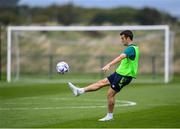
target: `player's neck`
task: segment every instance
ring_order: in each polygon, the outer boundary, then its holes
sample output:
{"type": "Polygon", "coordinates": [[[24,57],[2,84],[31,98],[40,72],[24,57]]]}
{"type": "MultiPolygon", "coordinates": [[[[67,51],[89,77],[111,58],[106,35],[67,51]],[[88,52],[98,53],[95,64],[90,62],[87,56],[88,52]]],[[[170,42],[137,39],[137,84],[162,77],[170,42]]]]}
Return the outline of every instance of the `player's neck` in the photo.
{"type": "Polygon", "coordinates": [[[128,43],[128,46],[133,45],[133,42],[132,41],[128,43]]]}

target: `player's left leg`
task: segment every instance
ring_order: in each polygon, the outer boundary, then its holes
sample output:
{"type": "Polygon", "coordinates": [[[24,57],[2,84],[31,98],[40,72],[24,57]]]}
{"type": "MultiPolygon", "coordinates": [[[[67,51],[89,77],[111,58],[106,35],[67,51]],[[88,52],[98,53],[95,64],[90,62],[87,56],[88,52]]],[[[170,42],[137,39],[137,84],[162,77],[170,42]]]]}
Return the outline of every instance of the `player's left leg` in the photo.
{"type": "Polygon", "coordinates": [[[111,84],[110,86],[111,86],[108,91],[107,97],[108,103],[108,112],[106,116],[103,118],[98,120],[101,121],[108,121],[113,119],[113,111],[115,103],[115,96],[122,88],[130,83],[132,79],[132,77],[122,76],[116,73],[113,74],[108,77],[108,78],[111,84]]]}
{"type": "Polygon", "coordinates": [[[110,87],[107,94],[108,106],[108,112],[106,116],[103,118],[98,120],[101,121],[108,121],[113,119],[113,113],[115,102],[115,95],[119,92],[117,92],[110,87]]]}
{"type": "Polygon", "coordinates": [[[115,103],[115,95],[119,92],[117,92],[111,88],[110,87],[107,94],[108,106],[108,111],[109,113],[113,113],[113,111],[115,103]]]}

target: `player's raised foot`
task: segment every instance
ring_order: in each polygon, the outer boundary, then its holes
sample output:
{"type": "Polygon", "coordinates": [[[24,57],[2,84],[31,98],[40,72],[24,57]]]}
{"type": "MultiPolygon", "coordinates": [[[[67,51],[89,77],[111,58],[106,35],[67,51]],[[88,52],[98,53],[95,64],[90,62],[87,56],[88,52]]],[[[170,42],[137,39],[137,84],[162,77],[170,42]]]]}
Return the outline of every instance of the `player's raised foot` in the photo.
{"type": "Polygon", "coordinates": [[[99,121],[103,122],[108,121],[114,120],[113,119],[113,117],[110,117],[106,115],[105,117],[98,120],[99,121]]]}
{"type": "Polygon", "coordinates": [[[78,91],[78,88],[75,86],[70,82],[68,82],[68,85],[69,87],[72,91],[75,96],[79,96],[80,95],[78,91]]]}

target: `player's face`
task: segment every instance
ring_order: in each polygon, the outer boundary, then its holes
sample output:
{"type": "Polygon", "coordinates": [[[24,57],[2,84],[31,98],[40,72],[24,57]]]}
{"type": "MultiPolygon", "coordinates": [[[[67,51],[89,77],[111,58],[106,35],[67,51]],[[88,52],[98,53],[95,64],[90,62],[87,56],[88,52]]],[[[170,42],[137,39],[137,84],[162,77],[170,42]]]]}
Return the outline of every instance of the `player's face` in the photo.
{"type": "Polygon", "coordinates": [[[120,37],[121,39],[121,41],[125,47],[126,46],[128,45],[127,38],[126,39],[125,35],[121,35],[120,37]]]}

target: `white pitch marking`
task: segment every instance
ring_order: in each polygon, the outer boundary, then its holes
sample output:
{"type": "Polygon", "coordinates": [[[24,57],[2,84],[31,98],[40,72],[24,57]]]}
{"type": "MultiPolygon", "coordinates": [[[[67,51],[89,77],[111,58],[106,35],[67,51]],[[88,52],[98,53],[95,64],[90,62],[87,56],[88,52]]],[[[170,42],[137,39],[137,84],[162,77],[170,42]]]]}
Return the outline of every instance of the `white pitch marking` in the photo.
{"type": "MultiPolygon", "coordinates": [[[[89,105],[87,106],[69,106],[53,107],[31,107],[33,108],[27,107],[10,107],[12,108],[6,107],[0,107],[0,110],[9,110],[7,111],[12,110],[52,110],[67,109],[85,109],[89,108],[87,109],[92,108],[105,108],[108,106],[104,105],[92,105],[94,106],[89,105]]],[[[121,100],[116,100],[116,107],[129,106],[135,106],[137,103],[136,102],[121,100]]],[[[66,101],[69,100],[73,100],[70,98],[43,98],[45,99],[62,100],[66,101]]],[[[106,100],[94,100],[88,99],[84,99],[80,101],[85,101],[100,102],[106,102],[106,100]]],[[[23,103],[3,103],[6,104],[25,104],[23,103]]],[[[30,103],[28,104],[33,104],[34,103],[30,103]]],[[[29,103],[25,103],[27,104],[29,103]]]]}

